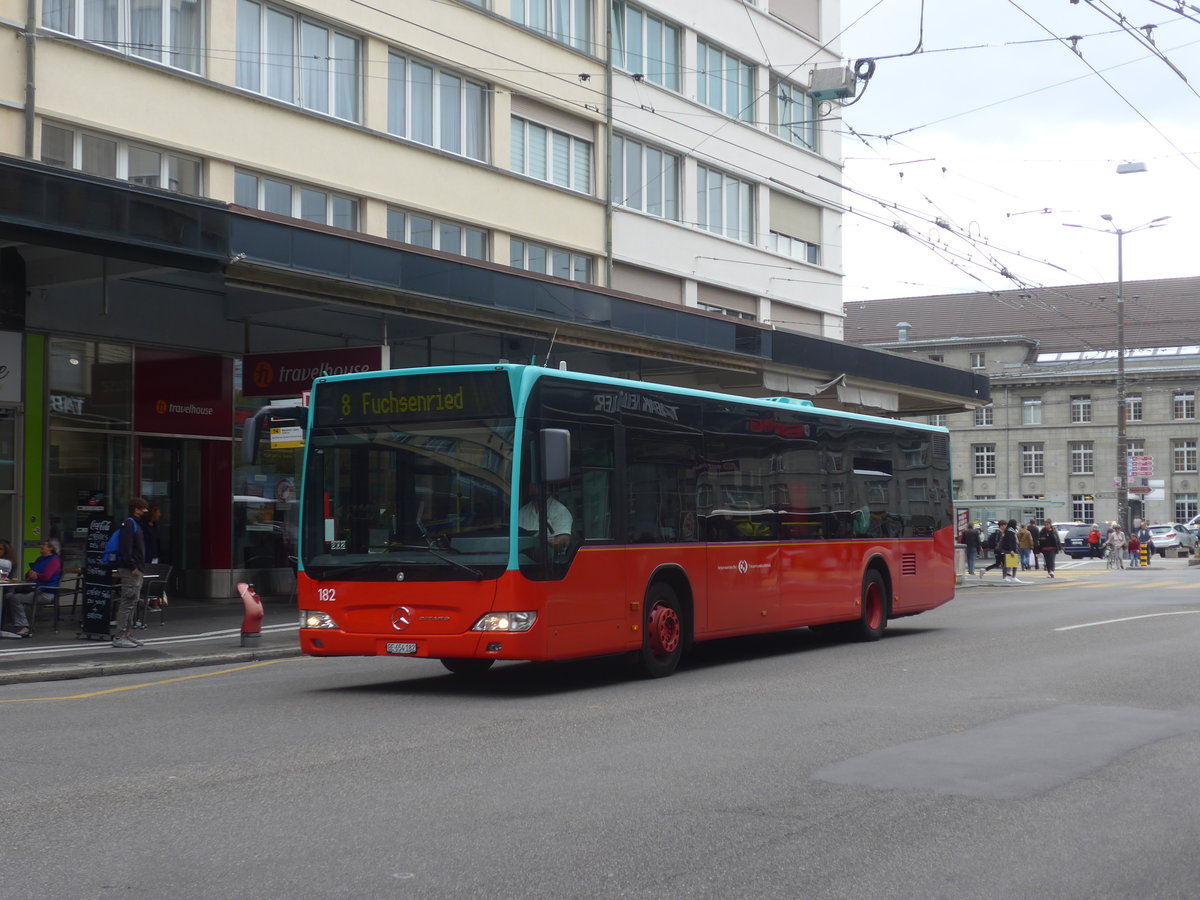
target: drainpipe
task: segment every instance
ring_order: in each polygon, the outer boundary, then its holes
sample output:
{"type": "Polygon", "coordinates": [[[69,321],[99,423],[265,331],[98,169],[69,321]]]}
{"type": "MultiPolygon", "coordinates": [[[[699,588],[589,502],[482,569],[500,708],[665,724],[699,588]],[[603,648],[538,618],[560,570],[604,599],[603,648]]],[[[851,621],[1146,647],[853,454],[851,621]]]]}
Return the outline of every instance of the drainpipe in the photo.
{"type": "Polygon", "coordinates": [[[37,0],[27,0],[27,23],[24,35],[27,42],[26,61],[26,92],[24,112],[25,138],[24,154],[26,159],[33,160],[34,156],[36,115],[36,56],[37,0]]]}
{"type": "Polygon", "coordinates": [[[613,159],[613,90],[614,68],[612,60],[613,48],[612,10],[610,5],[605,4],[606,38],[604,50],[606,57],[605,67],[606,87],[606,106],[605,110],[607,134],[606,138],[605,191],[605,249],[606,253],[604,286],[611,289],[613,281],[613,204],[611,171],[613,159]]]}

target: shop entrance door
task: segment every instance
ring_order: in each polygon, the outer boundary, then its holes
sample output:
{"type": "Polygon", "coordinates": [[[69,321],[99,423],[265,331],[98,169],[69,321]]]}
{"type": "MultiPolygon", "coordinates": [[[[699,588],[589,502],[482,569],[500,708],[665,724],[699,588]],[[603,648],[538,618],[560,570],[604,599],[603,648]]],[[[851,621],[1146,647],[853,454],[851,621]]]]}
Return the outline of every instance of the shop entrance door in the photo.
{"type": "MultiPolygon", "coordinates": [[[[199,564],[200,549],[199,545],[201,504],[200,487],[201,483],[199,441],[184,439],[142,438],[140,442],[140,495],[151,504],[151,513],[156,505],[162,513],[156,523],[159,564],[172,565],[180,577],[183,571],[199,564]]],[[[179,577],[172,577],[178,583],[179,577]]]]}

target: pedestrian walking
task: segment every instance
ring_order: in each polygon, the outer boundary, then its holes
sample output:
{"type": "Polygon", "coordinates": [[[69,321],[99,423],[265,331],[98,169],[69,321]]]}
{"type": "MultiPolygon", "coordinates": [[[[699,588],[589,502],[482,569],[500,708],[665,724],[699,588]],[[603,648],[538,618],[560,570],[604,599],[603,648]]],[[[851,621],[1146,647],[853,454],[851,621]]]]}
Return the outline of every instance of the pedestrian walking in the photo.
{"type": "Polygon", "coordinates": [[[1044,561],[1047,577],[1053,580],[1055,571],[1056,557],[1062,548],[1060,537],[1051,520],[1047,519],[1038,533],[1038,549],[1044,561]]]}
{"type": "Polygon", "coordinates": [[[1032,569],[1034,544],[1034,533],[1023,523],[1018,526],[1016,535],[1019,549],[1021,570],[1027,570],[1032,569]]]}
{"type": "Polygon", "coordinates": [[[146,561],[143,531],[140,524],[150,505],[144,498],[136,497],[129,501],[129,514],[120,526],[116,558],[113,564],[120,577],[119,595],[114,619],[116,623],[111,645],[115,648],[134,648],[143,643],[132,638],[133,620],[140,595],[146,561]]]}
{"type": "Polygon", "coordinates": [[[964,544],[967,570],[968,575],[975,575],[976,561],[982,549],[982,541],[979,529],[979,523],[975,522],[964,529],[960,537],[960,543],[964,544]]]}
{"type": "MultiPolygon", "coordinates": [[[[1003,539],[1007,529],[1007,522],[1001,520],[997,531],[993,534],[989,536],[989,541],[994,554],[994,559],[992,563],[986,567],[979,570],[979,577],[982,579],[985,573],[997,568],[1003,568],[1004,558],[1002,547],[1003,539]]],[[[1002,574],[1007,575],[1007,573],[1002,571],[1002,574]]]]}

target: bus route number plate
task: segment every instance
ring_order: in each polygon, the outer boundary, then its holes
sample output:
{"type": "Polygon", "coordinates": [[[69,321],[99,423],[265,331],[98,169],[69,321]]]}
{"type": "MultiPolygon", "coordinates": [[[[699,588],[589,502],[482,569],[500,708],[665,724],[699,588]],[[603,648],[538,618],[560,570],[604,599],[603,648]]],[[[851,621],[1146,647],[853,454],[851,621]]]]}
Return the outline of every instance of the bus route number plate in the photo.
{"type": "Polygon", "coordinates": [[[396,642],[389,642],[386,646],[387,653],[391,654],[406,655],[411,655],[417,653],[417,644],[406,642],[402,643],[396,642]]]}

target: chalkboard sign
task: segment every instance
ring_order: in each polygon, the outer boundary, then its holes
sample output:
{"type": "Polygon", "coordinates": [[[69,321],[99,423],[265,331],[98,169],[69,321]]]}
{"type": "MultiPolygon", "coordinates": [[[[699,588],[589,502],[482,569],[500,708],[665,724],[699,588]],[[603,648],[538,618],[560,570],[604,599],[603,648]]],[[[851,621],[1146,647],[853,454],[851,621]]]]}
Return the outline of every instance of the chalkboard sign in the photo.
{"type": "Polygon", "coordinates": [[[120,527],[120,523],[107,518],[95,518],[88,523],[84,576],[84,587],[82,623],[80,638],[95,639],[108,639],[111,634],[111,608],[114,592],[114,581],[111,564],[103,562],[104,549],[113,528],[120,527]]]}

